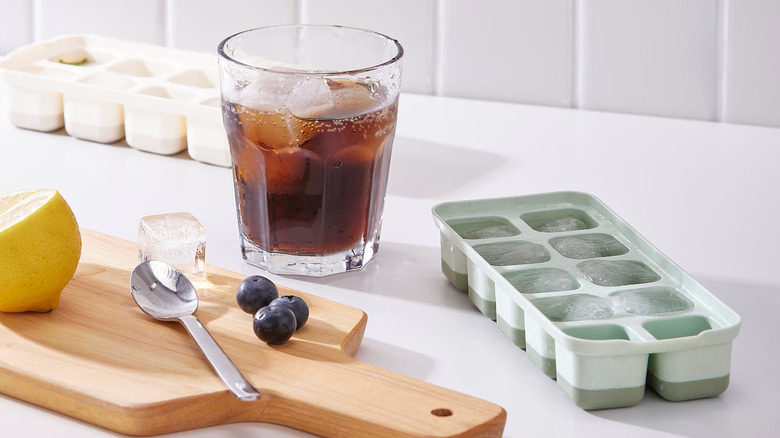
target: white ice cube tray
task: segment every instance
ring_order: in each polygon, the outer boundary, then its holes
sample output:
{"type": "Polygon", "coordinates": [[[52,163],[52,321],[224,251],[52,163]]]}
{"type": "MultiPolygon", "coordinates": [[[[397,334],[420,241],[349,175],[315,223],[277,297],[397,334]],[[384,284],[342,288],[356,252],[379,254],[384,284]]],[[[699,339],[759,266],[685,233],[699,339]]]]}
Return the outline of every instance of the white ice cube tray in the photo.
{"type": "Polygon", "coordinates": [[[192,159],[221,166],[230,166],[229,146],[222,122],[217,56],[95,36],[62,36],[46,41],[34,43],[11,52],[0,64],[3,74],[7,114],[11,122],[18,127],[47,132],[64,127],[70,136],[102,143],[112,143],[124,138],[132,148],[167,155],[175,154],[187,149],[192,159]]]}
{"type": "Polygon", "coordinates": [[[442,203],[433,208],[434,220],[441,233],[442,271],[457,288],[468,292],[470,299],[481,312],[497,322],[502,332],[519,347],[525,349],[530,359],[547,375],[556,379],[559,387],[579,406],[587,410],[631,406],[642,400],[646,383],[667,400],[686,400],[720,395],[728,387],[732,341],[740,329],[741,318],[654,247],[599,200],[587,193],[559,192],[531,196],[442,203]],[[528,242],[543,247],[550,257],[536,257],[533,263],[493,266],[479,252],[485,253],[483,245],[504,244],[514,242],[528,242]],[[619,243],[603,256],[580,254],[583,258],[567,258],[550,243],[564,237],[586,236],[594,234],[611,236],[619,243]],[[629,275],[610,280],[586,275],[581,264],[595,261],[640,263],[653,272],[643,278],[629,275]],[[528,288],[527,283],[511,282],[513,278],[531,279],[535,273],[554,270],[577,282],[562,281],[544,292],[527,292],[544,288],[528,288]],[[543,224],[565,218],[578,220],[581,229],[555,232],[542,231],[543,224]],[[492,224],[502,228],[504,237],[474,238],[475,223],[492,224]],[[592,309],[578,309],[564,305],[554,308],[544,305],[558,299],[580,299],[587,295],[592,309]],[[654,309],[644,307],[665,296],[672,298],[671,307],[654,309]],[[621,301],[621,294],[638,292],[638,301],[621,301]],[[655,298],[643,303],[643,293],[655,298]]]}

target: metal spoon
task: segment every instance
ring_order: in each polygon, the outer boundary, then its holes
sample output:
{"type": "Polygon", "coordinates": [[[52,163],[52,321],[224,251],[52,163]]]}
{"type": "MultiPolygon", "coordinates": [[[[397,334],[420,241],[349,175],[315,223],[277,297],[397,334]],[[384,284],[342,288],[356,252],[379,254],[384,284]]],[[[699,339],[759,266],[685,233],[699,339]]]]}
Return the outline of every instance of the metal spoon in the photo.
{"type": "Polygon", "coordinates": [[[198,298],[195,288],[182,272],[167,263],[156,261],[147,261],[138,265],[131,274],[131,292],[135,301],[142,310],[153,318],[164,321],[179,320],[195,340],[218,375],[235,396],[243,401],[253,401],[259,398],[260,394],[244,377],[204,327],[193,314],[198,306],[198,298]]]}

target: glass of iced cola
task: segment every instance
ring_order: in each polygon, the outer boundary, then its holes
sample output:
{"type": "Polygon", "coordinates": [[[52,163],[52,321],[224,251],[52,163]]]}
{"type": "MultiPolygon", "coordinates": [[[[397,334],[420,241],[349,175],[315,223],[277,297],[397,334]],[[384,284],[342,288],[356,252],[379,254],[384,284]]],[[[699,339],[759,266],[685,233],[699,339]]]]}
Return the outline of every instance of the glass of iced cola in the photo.
{"type": "Polygon", "coordinates": [[[236,204],[243,257],[250,263],[275,273],[320,276],[360,269],[371,260],[378,250],[384,200],[396,121],[403,49],[396,40],[375,32],[338,26],[291,25],[253,29],[228,37],[218,46],[224,124],[230,144],[236,204]]]}

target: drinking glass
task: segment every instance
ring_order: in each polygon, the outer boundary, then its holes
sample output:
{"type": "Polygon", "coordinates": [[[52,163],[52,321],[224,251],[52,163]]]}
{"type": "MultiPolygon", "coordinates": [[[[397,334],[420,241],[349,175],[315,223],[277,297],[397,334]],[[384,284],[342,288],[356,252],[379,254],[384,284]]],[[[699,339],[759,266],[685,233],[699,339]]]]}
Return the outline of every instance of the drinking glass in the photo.
{"type": "Polygon", "coordinates": [[[338,26],[290,25],[252,29],[228,37],[218,46],[224,124],[230,145],[236,206],[243,257],[250,263],[274,273],[320,276],[360,269],[376,255],[379,245],[383,207],[396,122],[403,50],[396,40],[372,31],[338,26]]]}

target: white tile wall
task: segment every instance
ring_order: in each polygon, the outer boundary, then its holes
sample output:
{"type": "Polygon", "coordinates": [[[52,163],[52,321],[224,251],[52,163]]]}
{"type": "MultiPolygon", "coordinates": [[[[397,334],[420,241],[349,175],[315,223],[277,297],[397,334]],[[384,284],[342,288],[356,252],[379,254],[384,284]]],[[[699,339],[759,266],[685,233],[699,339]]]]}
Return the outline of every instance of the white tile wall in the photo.
{"type": "Polygon", "coordinates": [[[764,125],[780,128],[780,4],[780,0],[543,0],[395,0],[222,0],[0,0],[0,55],[28,43],[66,33],[90,33],[211,53],[222,38],[240,30],[266,25],[301,22],[342,24],[373,29],[399,39],[405,48],[404,91],[526,103],[764,125]]]}
{"type": "Polygon", "coordinates": [[[166,28],[168,45],[189,50],[216,53],[216,46],[226,37],[241,31],[262,26],[296,23],[296,3],[292,1],[264,0],[168,0],[166,28]]]}
{"type": "Polygon", "coordinates": [[[470,0],[451,0],[440,2],[441,32],[438,73],[441,94],[462,97],[561,106],[571,106],[572,65],[571,0],[484,0],[477,3],[470,0]]]}
{"type": "Polygon", "coordinates": [[[729,122],[757,124],[780,127],[780,0],[731,0],[728,4],[727,43],[726,58],[727,64],[724,120],[729,122]]]}
{"type": "Polygon", "coordinates": [[[163,44],[164,0],[107,1],[103,0],[34,0],[34,36],[36,40],[45,39],[58,35],[71,33],[93,34],[154,44],[163,44]]]}
{"type": "Polygon", "coordinates": [[[15,48],[29,43],[33,41],[32,28],[32,18],[33,0],[3,0],[1,5],[2,11],[0,11],[0,55],[9,52],[15,48]]]}
{"type": "Polygon", "coordinates": [[[579,42],[578,103],[582,108],[709,120],[715,120],[717,112],[718,70],[718,9],[716,0],[581,0],[578,20],[579,42]]]}
{"type": "Polygon", "coordinates": [[[404,48],[402,87],[404,91],[429,94],[433,92],[433,0],[395,0],[391,2],[384,0],[301,0],[301,19],[303,23],[316,24],[338,24],[375,30],[398,40],[404,48]]]}

